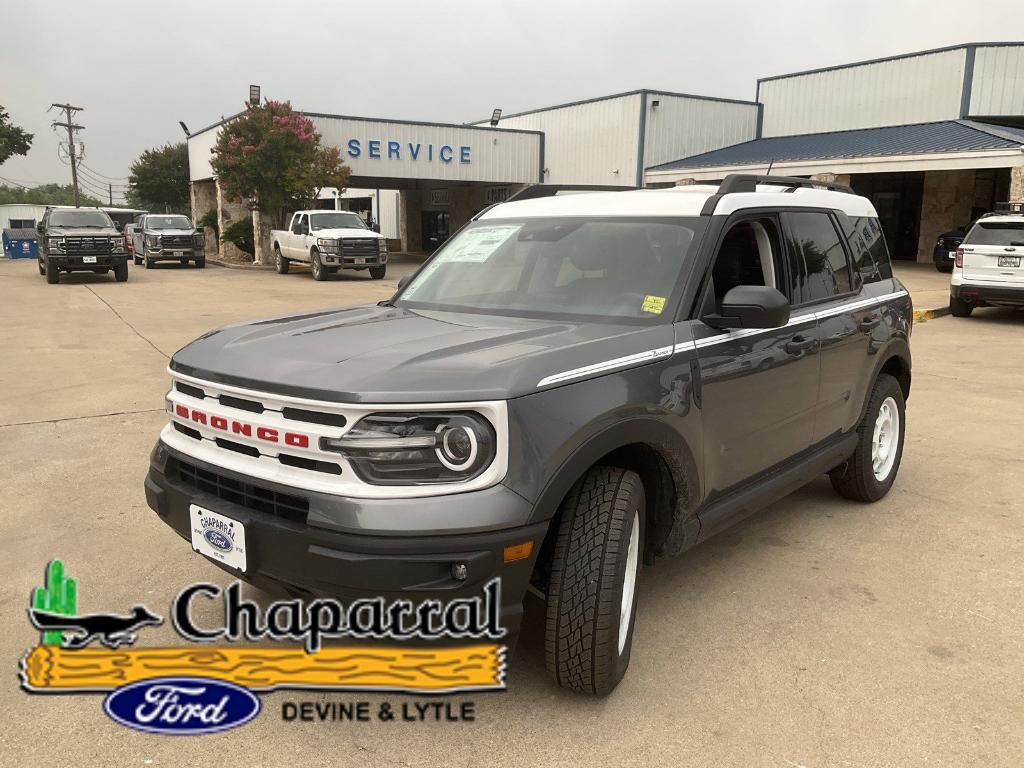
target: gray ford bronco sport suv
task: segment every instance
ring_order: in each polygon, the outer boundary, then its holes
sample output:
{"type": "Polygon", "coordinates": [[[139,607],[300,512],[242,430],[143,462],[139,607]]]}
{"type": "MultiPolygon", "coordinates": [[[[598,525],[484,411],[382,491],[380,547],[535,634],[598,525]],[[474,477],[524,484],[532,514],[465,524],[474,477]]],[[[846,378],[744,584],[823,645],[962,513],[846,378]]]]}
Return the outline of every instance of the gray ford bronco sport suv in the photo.
{"type": "Polygon", "coordinates": [[[630,657],[639,569],[690,547],[827,472],[840,495],[867,503],[884,497],[896,478],[904,442],[905,403],[910,391],[912,306],[907,290],[895,279],[872,203],[841,186],[777,177],[729,176],[720,186],[561,195],[539,186],[482,212],[427,261],[387,302],[261,320],[211,331],[176,353],[170,364],[169,419],[152,454],[145,489],[149,506],[198,551],[236,577],[298,595],[407,598],[471,596],[496,575],[501,579],[502,623],[515,634],[528,588],[546,600],[546,663],[559,686],[605,695],[621,681],[630,657]],[[198,519],[212,514],[245,542],[204,541],[198,519]]]}

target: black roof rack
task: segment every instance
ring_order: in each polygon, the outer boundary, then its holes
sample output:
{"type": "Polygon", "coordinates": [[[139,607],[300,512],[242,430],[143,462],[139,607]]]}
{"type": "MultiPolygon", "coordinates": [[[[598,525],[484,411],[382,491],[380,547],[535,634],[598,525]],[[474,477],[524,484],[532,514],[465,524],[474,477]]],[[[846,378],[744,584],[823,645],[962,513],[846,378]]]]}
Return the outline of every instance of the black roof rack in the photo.
{"type": "Polygon", "coordinates": [[[997,202],[995,205],[995,211],[993,212],[984,214],[983,217],[987,216],[1012,214],[1019,215],[1024,214],[1024,202],[997,202]]]}
{"type": "Polygon", "coordinates": [[[560,192],[604,192],[633,191],[633,188],[627,188],[593,185],[534,184],[519,191],[510,196],[505,202],[525,200],[555,196],[560,192]]]}
{"type": "Polygon", "coordinates": [[[732,193],[749,193],[756,192],[758,185],[773,185],[787,187],[786,191],[792,191],[797,188],[815,188],[851,194],[855,194],[850,186],[817,180],[794,177],[747,174],[728,174],[718,187],[718,191],[707,200],[701,211],[701,215],[712,215],[722,197],[732,193]]]}

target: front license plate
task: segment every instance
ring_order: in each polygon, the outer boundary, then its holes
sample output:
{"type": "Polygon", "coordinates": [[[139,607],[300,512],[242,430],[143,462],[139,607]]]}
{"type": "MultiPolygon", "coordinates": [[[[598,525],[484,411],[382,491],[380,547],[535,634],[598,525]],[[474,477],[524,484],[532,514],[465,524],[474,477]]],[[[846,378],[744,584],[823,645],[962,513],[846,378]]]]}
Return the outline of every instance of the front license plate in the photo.
{"type": "Polygon", "coordinates": [[[998,267],[1020,267],[1020,256],[998,256],[998,267]]]}
{"type": "Polygon", "coordinates": [[[955,259],[955,251],[948,251],[947,254],[947,258],[951,260],[955,259]]]}
{"type": "Polygon", "coordinates": [[[358,265],[361,265],[366,263],[366,259],[361,257],[357,257],[354,259],[354,263],[358,265]]]}
{"type": "Polygon", "coordinates": [[[190,508],[191,542],[194,549],[198,552],[238,570],[245,571],[247,562],[245,544],[245,532],[243,523],[194,504],[190,508]]]}
{"type": "Polygon", "coordinates": [[[184,252],[182,251],[173,251],[173,256],[179,258],[184,256],[184,252]]]}
{"type": "Polygon", "coordinates": [[[97,261],[97,257],[93,256],[83,256],[83,263],[88,264],[95,264],[97,261]]]}

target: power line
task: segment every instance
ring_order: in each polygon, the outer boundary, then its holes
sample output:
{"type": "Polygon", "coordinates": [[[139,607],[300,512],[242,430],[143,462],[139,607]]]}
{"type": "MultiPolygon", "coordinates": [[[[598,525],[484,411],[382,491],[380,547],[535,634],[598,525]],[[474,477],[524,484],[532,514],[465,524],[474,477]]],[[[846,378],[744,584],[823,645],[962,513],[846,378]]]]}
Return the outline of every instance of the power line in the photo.
{"type": "Polygon", "coordinates": [[[108,182],[107,180],[99,178],[87,170],[87,167],[80,163],[78,169],[84,178],[88,178],[94,182],[105,186],[109,184],[116,188],[123,189],[128,189],[129,185],[108,182]]]}
{"type": "Polygon", "coordinates": [[[90,171],[94,174],[102,178],[107,181],[126,181],[131,177],[111,177],[94,170],[90,167],[85,165],[84,163],[80,163],[80,167],[90,171]]]}

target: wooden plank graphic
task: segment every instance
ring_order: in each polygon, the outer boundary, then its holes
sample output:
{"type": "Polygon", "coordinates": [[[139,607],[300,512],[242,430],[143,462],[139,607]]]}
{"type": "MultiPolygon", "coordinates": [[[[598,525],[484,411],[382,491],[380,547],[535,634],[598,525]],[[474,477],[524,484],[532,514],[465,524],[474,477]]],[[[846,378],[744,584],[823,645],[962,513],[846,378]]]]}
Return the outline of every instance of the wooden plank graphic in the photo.
{"type": "Polygon", "coordinates": [[[326,648],[309,655],[301,649],[219,646],[117,649],[89,648],[71,651],[55,645],[38,645],[22,659],[22,676],[27,689],[57,692],[77,690],[107,691],[129,683],[158,677],[199,676],[224,680],[258,690],[276,688],[386,690],[435,692],[504,688],[505,648],[500,644],[481,644],[443,648],[404,649],[361,646],[326,648]]]}

